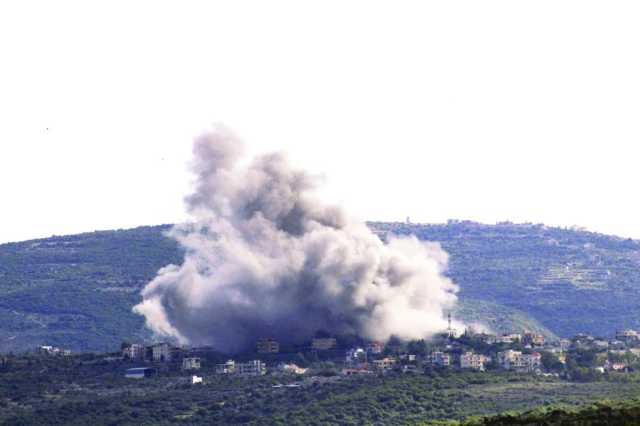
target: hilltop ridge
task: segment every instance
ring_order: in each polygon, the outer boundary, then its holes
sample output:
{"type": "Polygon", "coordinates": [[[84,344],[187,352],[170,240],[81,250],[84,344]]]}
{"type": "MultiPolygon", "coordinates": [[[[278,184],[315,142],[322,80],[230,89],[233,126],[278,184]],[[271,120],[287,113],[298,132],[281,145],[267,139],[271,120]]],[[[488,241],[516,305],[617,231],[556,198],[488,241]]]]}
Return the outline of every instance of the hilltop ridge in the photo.
{"type": "MultiPolygon", "coordinates": [[[[377,233],[413,234],[422,240],[438,241],[450,256],[449,276],[460,286],[460,305],[454,314],[470,322],[481,322],[498,332],[523,329],[542,332],[551,338],[585,332],[597,335],[609,335],[618,328],[640,328],[640,242],[576,229],[553,228],[538,224],[510,224],[487,225],[466,221],[451,221],[446,224],[415,224],[380,222],[369,222],[369,226],[377,233]]],[[[0,351],[20,351],[45,343],[83,351],[114,348],[123,340],[150,338],[141,317],[132,313],[130,308],[140,301],[139,292],[162,266],[182,261],[182,251],[175,242],[163,235],[171,225],[159,225],[112,231],[101,231],[4,244],[0,245],[0,351]]]]}

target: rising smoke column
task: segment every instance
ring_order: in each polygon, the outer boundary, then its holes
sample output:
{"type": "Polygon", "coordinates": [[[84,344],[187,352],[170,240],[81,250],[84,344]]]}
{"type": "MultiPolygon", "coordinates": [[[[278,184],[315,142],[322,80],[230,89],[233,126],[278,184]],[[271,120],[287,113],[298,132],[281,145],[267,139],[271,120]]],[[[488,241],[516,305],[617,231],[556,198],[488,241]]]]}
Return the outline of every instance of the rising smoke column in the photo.
{"type": "Polygon", "coordinates": [[[457,287],[443,275],[448,257],[438,244],[421,242],[414,237],[390,237],[386,245],[362,223],[349,219],[340,208],[325,205],[314,198],[315,180],[303,171],[292,169],[283,154],[271,154],[257,157],[247,166],[240,165],[243,145],[226,130],[219,130],[196,139],[193,149],[194,154],[195,192],[185,200],[193,222],[175,226],[169,233],[186,251],[183,265],[166,265],[142,291],[143,302],[134,307],[134,311],[145,316],[147,326],[160,336],[195,345],[210,345],[223,352],[234,352],[249,348],[261,337],[274,337],[284,343],[298,343],[308,339],[321,329],[337,334],[356,334],[365,338],[384,341],[393,335],[403,339],[427,338],[447,327],[443,312],[455,304],[457,287]]]}

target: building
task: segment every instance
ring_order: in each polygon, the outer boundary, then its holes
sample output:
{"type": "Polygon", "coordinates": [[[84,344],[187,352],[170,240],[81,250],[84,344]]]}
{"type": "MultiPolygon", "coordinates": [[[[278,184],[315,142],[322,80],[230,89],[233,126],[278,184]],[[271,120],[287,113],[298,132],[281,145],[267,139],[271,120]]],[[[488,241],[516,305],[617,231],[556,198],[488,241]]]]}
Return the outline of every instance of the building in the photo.
{"type": "Polygon", "coordinates": [[[414,354],[408,354],[404,353],[406,354],[401,354],[399,355],[399,359],[402,361],[411,363],[416,361],[417,360],[417,356],[414,354]]]}
{"type": "Polygon", "coordinates": [[[466,352],[460,356],[460,368],[465,369],[472,369],[480,371],[485,371],[484,364],[487,362],[491,359],[481,354],[476,354],[472,352],[466,352]]]}
{"type": "Polygon", "coordinates": [[[43,355],[62,356],[69,356],[71,355],[71,351],[52,346],[40,346],[37,350],[38,353],[43,355]]]}
{"type": "Polygon", "coordinates": [[[524,335],[522,340],[523,344],[532,346],[533,347],[539,347],[544,346],[545,340],[544,334],[530,332],[526,332],[524,335]]]}
{"type": "Polygon", "coordinates": [[[279,343],[275,339],[269,338],[264,338],[266,339],[261,339],[257,341],[256,347],[258,353],[278,353],[280,349],[279,343]]]}
{"type": "Polygon", "coordinates": [[[235,363],[235,373],[240,375],[247,376],[258,376],[266,374],[266,365],[262,361],[258,360],[255,360],[244,363],[235,363]]]}
{"type": "Polygon", "coordinates": [[[394,367],[396,363],[396,359],[388,357],[386,357],[378,360],[374,360],[372,363],[375,369],[383,371],[388,370],[394,367]]]}
{"type": "Polygon", "coordinates": [[[501,336],[497,338],[497,343],[504,343],[508,344],[515,343],[522,341],[522,336],[519,334],[511,333],[513,334],[504,334],[501,336]]]}
{"type": "Polygon", "coordinates": [[[372,354],[380,354],[383,352],[384,348],[384,344],[380,342],[371,342],[366,345],[366,352],[372,354]]]}
{"type": "Polygon", "coordinates": [[[434,366],[445,367],[449,367],[451,364],[451,357],[449,354],[442,352],[432,352],[430,356],[429,357],[429,362],[434,366]]]}
{"type": "Polygon", "coordinates": [[[540,369],[541,365],[541,354],[536,352],[529,354],[524,354],[520,351],[508,350],[497,353],[497,359],[499,366],[505,369],[526,372],[533,372],[540,369]]]}
{"type": "Polygon", "coordinates": [[[617,331],[615,336],[616,340],[619,340],[625,342],[626,344],[630,344],[635,343],[640,339],[640,336],[637,331],[630,329],[626,329],[628,330],[617,331]]]}
{"type": "Polygon", "coordinates": [[[191,384],[196,384],[203,383],[203,378],[196,375],[193,375],[192,378],[191,384]]]}
{"type": "Polygon", "coordinates": [[[125,346],[122,350],[122,356],[127,359],[134,360],[140,360],[144,359],[145,353],[145,347],[140,344],[130,344],[132,345],[125,346]]]}
{"type": "Polygon", "coordinates": [[[172,353],[170,345],[167,343],[159,343],[151,346],[152,358],[153,362],[170,362],[172,359],[172,353]]]}
{"type": "Polygon", "coordinates": [[[144,367],[138,368],[131,368],[126,370],[125,377],[133,379],[141,379],[149,377],[156,375],[156,371],[154,368],[144,367]]]}
{"type": "Polygon", "coordinates": [[[482,333],[475,336],[484,343],[491,345],[496,343],[497,339],[498,338],[494,335],[485,333],[482,333]]]}
{"type": "Polygon", "coordinates": [[[321,351],[324,350],[329,350],[335,348],[337,344],[336,338],[332,338],[328,337],[330,338],[314,338],[312,341],[312,349],[321,351]]]}
{"type": "Polygon", "coordinates": [[[201,368],[201,359],[197,357],[187,357],[182,359],[182,369],[185,370],[197,370],[201,368]]]}
{"type": "Polygon", "coordinates": [[[229,360],[225,363],[216,365],[216,374],[234,374],[236,370],[236,365],[234,360],[229,360]]]}
{"type": "Polygon", "coordinates": [[[345,358],[345,363],[350,365],[355,364],[365,363],[367,360],[367,353],[364,349],[360,348],[352,348],[347,351],[345,358]]]}

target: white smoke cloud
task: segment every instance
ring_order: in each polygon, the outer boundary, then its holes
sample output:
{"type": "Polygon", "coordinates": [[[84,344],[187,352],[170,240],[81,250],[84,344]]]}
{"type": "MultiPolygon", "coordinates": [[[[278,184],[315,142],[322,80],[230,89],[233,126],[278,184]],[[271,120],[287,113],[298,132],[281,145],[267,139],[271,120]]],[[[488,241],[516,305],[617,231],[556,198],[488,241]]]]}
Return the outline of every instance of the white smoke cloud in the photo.
{"type": "Polygon", "coordinates": [[[185,200],[193,222],[173,227],[170,233],[186,251],[184,264],[166,266],[142,291],[143,302],[134,307],[134,311],[145,316],[147,326],[160,336],[195,345],[210,345],[224,352],[235,352],[252,346],[257,338],[272,336],[285,343],[301,343],[322,329],[335,334],[356,334],[364,338],[386,341],[392,335],[405,339],[427,338],[447,327],[443,312],[455,305],[457,288],[443,273],[447,266],[448,255],[437,244],[421,242],[414,237],[389,237],[386,245],[362,223],[351,219],[339,208],[322,204],[314,197],[315,181],[305,172],[291,168],[282,154],[271,154],[257,157],[247,166],[241,165],[242,144],[226,130],[218,130],[197,139],[194,144],[195,192],[185,200]]]}

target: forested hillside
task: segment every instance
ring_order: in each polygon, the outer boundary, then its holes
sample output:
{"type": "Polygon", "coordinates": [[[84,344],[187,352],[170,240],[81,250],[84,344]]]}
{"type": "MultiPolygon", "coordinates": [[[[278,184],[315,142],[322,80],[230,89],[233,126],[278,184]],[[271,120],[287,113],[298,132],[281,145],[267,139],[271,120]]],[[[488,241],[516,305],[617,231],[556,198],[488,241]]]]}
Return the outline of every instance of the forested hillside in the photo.
{"type": "MultiPolygon", "coordinates": [[[[640,242],[581,231],[545,227],[541,225],[482,225],[469,222],[451,222],[445,225],[419,225],[375,222],[369,225],[384,237],[385,233],[414,234],[423,239],[440,242],[450,255],[450,275],[461,288],[459,309],[453,314],[473,322],[483,322],[497,331],[524,328],[542,331],[549,335],[569,336],[581,331],[608,336],[617,328],[640,326],[640,242]]],[[[182,254],[176,244],[162,234],[169,226],[157,226],[125,230],[97,232],[0,245],[0,351],[23,350],[42,344],[51,344],[75,350],[101,350],[117,347],[121,341],[149,337],[141,318],[131,312],[131,307],[140,300],[139,291],[163,265],[181,262],[182,254]]]]}

